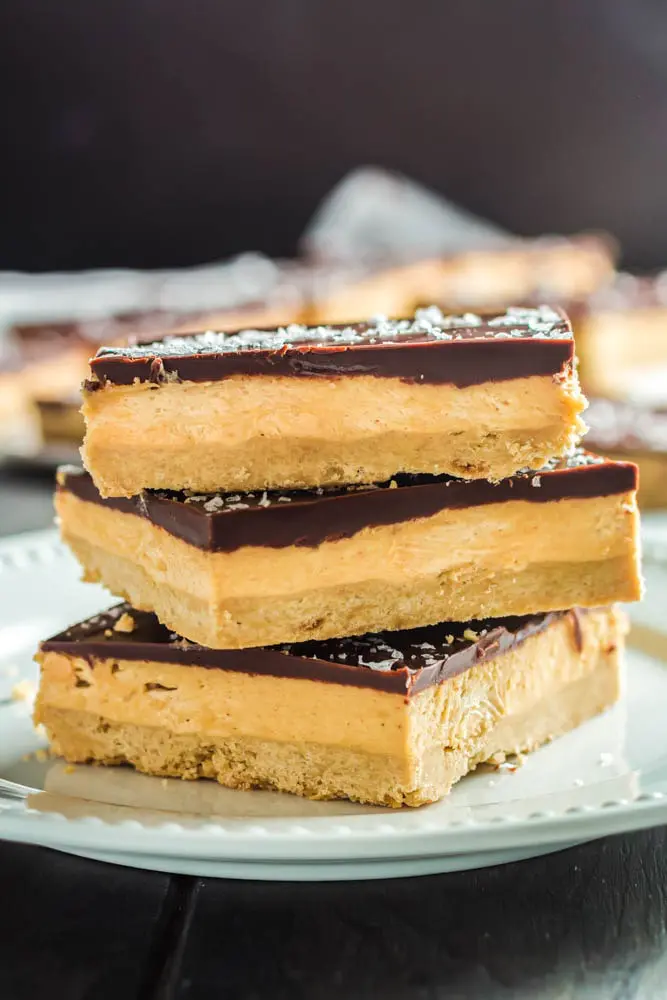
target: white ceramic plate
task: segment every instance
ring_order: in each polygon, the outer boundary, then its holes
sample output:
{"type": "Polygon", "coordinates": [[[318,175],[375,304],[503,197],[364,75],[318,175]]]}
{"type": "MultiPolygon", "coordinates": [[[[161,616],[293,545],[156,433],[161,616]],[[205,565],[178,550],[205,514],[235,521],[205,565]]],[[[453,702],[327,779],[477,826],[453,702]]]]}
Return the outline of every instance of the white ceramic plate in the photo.
{"type": "Polygon", "coordinates": [[[122,768],[67,767],[60,761],[35,759],[34,752],[45,745],[30,723],[31,703],[12,699],[12,687],[22,679],[36,682],[37,671],[30,659],[40,639],[112,603],[103,588],[79,583],[77,566],[52,532],[26,534],[0,544],[0,838],[44,845],[93,858],[157,870],[244,878],[321,880],[402,876],[473,868],[548,853],[585,840],[667,822],[667,727],[663,724],[667,699],[667,518],[648,518],[645,527],[647,598],[631,610],[633,621],[625,697],[612,711],[532,755],[518,770],[481,771],[463,780],[445,801],[422,809],[394,811],[345,803],[315,803],[276,793],[231,791],[208,781],[192,782],[152,778],[122,768]]]}

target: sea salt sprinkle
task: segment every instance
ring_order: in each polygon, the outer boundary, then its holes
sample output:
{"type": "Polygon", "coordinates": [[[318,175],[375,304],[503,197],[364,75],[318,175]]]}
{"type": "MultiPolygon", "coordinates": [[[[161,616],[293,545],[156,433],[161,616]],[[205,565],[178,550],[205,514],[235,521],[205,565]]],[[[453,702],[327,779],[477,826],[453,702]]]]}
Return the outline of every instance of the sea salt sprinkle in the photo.
{"type": "Polygon", "coordinates": [[[338,346],[373,345],[398,340],[455,340],[474,337],[527,338],[567,337],[571,335],[561,316],[547,305],[534,308],[510,308],[504,313],[489,319],[473,313],[445,315],[439,307],[433,305],[416,310],[414,318],[394,320],[379,316],[365,323],[337,327],[326,325],[310,327],[299,324],[291,324],[271,331],[251,329],[228,333],[211,330],[187,336],[170,336],[151,343],[120,347],[103,347],[97,357],[110,357],[118,355],[135,358],[149,357],[172,358],[196,354],[202,355],[232,353],[247,351],[279,351],[290,347],[327,345],[338,346]]]}
{"type": "Polygon", "coordinates": [[[604,464],[607,460],[603,457],[588,452],[577,446],[564,456],[551,458],[539,470],[524,468],[515,474],[519,476],[530,476],[532,485],[541,486],[541,474],[555,471],[559,469],[571,469],[604,464]]]}
{"type": "MultiPolygon", "coordinates": [[[[418,475],[400,474],[388,482],[321,487],[291,491],[285,494],[269,490],[257,492],[225,494],[221,493],[207,494],[171,493],[167,491],[155,491],[138,497],[139,512],[147,511],[146,502],[151,496],[166,500],[180,500],[186,504],[201,508],[206,514],[215,515],[246,511],[259,508],[266,509],[278,504],[309,503],[321,498],[334,498],[354,493],[366,493],[389,489],[399,489],[440,483],[444,487],[461,483],[460,479],[445,475],[436,476],[427,474],[418,475]]],[[[589,453],[577,447],[564,457],[552,459],[538,470],[526,468],[519,471],[515,476],[529,478],[532,487],[542,487],[544,474],[564,469],[571,469],[603,464],[606,460],[598,455],[589,453]]]]}

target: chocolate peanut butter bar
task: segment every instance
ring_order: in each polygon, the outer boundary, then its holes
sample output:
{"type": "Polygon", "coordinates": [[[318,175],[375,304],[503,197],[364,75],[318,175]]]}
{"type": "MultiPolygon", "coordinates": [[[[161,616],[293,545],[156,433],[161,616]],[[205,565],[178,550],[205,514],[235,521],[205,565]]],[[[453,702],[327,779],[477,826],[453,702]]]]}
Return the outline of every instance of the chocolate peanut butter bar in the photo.
{"type": "Polygon", "coordinates": [[[644,509],[667,507],[667,409],[659,409],[611,399],[595,398],[591,402],[587,415],[589,430],[586,436],[586,443],[590,448],[601,451],[613,458],[636,463],[639,468],[639,505],[644,509]]]}
{"type": "Polygon", "coordinates": [[[443,623],[426,628],[335,640],[234,651],[213,650],[180,639],[150,615],[122,605],[75,626],[40,645],[41,679],[35,718],[46,727],[54,751],[72,762],[128,763],[149,774],[213,778],[230,787],[278,789],[315,799],[344,798],[386,806],[419,805],[441,799],[456,781],[483,761],[531,750],[610,706],[618,697],[618,671],[625,630],[624,617],[611,608],[466,623],[443,623]]]}
{"type": "Polygon", "coordinates": [[[577,346],[581,365],[580,372],[584,388],[593,395],[623,399],[631,395],[643,395],[642,387],[647,378],[655,377],[655,367],[667,369],[667,271],[652,276],[640,277],[629,274],[619,274],[614,283],[602,289],[588,301],[586,311],[577,323],[577,346]]]}
{"type": "Polygon", "coordinates": [[[584,234],[571,237],[543,237],[533,240],[515,240],[502,247],[474,250],[422,263],[415,270],[412,283],[420,289],[422,297],[414,301],[416,306],[424,302],[436,302],[441,308],[449,310],[498,308],[509,302],[526,305],[542,301],[553,303],[580,302],[610,282],[614,272],[615,249],[611,238],[601,235],[584,234]]]}
{"type": "Polygon", "coordinates": [[[592,607],[640,597],[635,465],[613,462],[580,451],[536,471],[522,473],[498,483],[429,476],[401,476],[381,485],[299,491],[198,494],[147,491],[134,498],[102,498],[89,474],[66,468],[59,472],[56,502],[63,537],[81,563],[87,580],[99,581],[138,608],[155,612],[163,623],[189,639],[211,647],[236,648],[414,627],[448,619],[459,620],[565,609],[577,605],[592,607]]]}
{"type": "Polygon", "coordinates": [[[187,489],[199,492],[296,488],[381,481],[401,472],[499,479],[566,453],[584,430],[579,415],[585,405],[573,366],[574,348],[571,328],[564,314],[542,306],[487,315],[444,316],[438,309],[419,310],[414,319],[391,321],[383,319],[347,326],[307,327],[295,325],[270,331],[246,330],[232,334],[210,332],[121,348],[102,348],[91,362],[91,377],[85,385],[83,410],[87,426],[83,458],[103,496],[133,496],[145,489],[187,489]]]}

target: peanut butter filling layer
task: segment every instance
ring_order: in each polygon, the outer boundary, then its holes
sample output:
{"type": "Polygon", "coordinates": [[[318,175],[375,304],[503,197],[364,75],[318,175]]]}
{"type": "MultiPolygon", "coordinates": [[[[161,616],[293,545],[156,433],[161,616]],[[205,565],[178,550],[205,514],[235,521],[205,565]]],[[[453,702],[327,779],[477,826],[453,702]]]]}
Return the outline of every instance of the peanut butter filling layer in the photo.
{"type": "Polygon", "coordinates": [[[568,452],[585,428],[579,417],[584,401],[571,380],[540,376],[464,388],[410,384],[395,380],[367,377],[307,380],[282,377],[234,376],[219,382],[166,384],[157,391],[145,382],[87,395],[84,406],[87,431],[83,457],[104,496],[131,496],[146,488],[188,489],[201,492],[300,487],[382,481],[399,472],[447,474],[501,479],[524,467],[538,467],[551,457],[568,452]]]}

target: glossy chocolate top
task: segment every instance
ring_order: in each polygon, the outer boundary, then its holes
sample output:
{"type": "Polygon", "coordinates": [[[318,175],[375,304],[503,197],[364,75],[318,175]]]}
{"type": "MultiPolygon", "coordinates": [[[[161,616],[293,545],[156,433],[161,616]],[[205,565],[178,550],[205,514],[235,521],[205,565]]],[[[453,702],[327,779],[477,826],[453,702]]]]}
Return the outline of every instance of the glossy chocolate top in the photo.
{"type": "MultiPolygon", "coordinates": [[[[460,623],[446,623],[416,629],[321,641],[237,650],[210,649],[184,640],[164,627],[152,613],[134,611],[127,603],[77,624],[41,644],[41,650],[85,659],[92,666],[99,660],[169,663],[317,681],[377,689],[408,696],[457,676],[475,665],[503,654],[565,616],[573,616],[573,639],[576,644],[578,623],[575,612],[562,612],[460,623]],[[115,626],[128,627],[128,615],[132,631],[116,630],[115,626]]],[[[149,681],[147,690],[155,689],[149,681]]]]}
{"type": "Polygon", "coordinates": [[[169,337],[124,348],[103,347],[91,362],[92,379],[85,384],[89,392],[106,384],[129,385],[136,380],[158,384],[176,380],[213,381],[236,375],[321,376],[373,376],[395,378],[418,382],[450,383],[460,387],[529,376],[559,374],[573,361],[574,347],[571,328],[565,314],[542,305],[536,309],[510,308],[505,313],[445,315],[435,306],[417,311],[415,318],[395,321],[382,318],[357,324],[313,327],[293,325],[275,330],[245,330],[234,333],[211,332],[169,337]]]}
{"type": "Polygon", "coordinates": [[[80,499],[144,518],[194,546],[208,551],[233,551],[244,546],[285,547],[293,545],[313,548],[328,540],[349,537],[370,526],[385,525],[431,516],[445,508],[458,509],[516,500],[538,503],[570,498],[588,498],[628,492],[637,488],[637,467],[630,463],[611,462],[579,449],[567,459],[551,462],[541,470],[524,472],[494,484],[486,480],[464,480],[445,476],[397,475],[390,483],[299,491],[193,495],[148,490],[134,498],[101,498],[89,474],[77,468],[64,467],[58,471],[58,489],[73,493],[80,499]]]}
{"type": "Polygon", "coordinates": [[[585,416],[590,429],[586,437],[586,444],[594,448],[614,453],[631,454],[638,452],[648,452],[667,455],[667,409],[653,409],[626,402],[602,398],[593,398],[585,416]]]}

